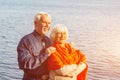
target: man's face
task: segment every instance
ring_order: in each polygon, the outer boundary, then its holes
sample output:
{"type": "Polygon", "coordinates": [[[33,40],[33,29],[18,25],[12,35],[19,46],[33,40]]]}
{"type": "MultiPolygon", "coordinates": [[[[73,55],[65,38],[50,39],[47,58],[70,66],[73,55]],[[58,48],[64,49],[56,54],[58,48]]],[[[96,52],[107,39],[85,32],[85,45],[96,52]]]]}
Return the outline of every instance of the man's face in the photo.
{"type": "Polygon", "coordinates": [[[41,21],[40,19],[39,21],[34,24],[36,24],[35,27],[36,31],[41,35],[46,35],[50,28],[50,24],[51,22],[50,17],[49,17],[46,15],[42,15],[41,17],[41,21]]]}

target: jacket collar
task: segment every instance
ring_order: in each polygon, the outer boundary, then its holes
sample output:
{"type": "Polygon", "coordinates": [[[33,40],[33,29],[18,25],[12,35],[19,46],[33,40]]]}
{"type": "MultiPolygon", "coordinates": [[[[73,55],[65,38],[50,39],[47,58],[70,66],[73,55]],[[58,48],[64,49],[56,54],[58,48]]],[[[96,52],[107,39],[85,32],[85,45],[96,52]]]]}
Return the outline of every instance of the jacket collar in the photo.
{"type": "Polygon", "coordinates": [[[32,34],[37,37],[42,37],[40,38],[46,39],[46,36],[41,36],[35,29],[32,34]]]}

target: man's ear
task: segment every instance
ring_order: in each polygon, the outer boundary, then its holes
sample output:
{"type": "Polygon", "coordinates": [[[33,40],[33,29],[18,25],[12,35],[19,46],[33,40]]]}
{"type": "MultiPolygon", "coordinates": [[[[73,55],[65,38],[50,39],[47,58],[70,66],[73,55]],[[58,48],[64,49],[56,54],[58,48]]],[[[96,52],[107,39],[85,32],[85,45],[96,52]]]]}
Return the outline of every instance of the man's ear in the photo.
{"type": "Polygon", "coordinates": [[[35,20],[34,23],[35,27],[37,24],[37,22],[35,20]]]}
{"type": "Polygon", "coordinates": [[[34,24],[36,24],[36,21],[34,21],[34,24]]]}

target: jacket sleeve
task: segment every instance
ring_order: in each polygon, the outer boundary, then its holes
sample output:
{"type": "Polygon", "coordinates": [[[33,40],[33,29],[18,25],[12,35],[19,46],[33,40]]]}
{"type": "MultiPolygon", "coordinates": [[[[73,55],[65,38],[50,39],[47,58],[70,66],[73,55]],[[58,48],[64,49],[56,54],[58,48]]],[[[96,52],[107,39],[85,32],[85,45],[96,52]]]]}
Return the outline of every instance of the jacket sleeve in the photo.
{"type": "Polygon", "coordinates": [[[27,41],[23,40],[21,40],[17,48],[18,56],[18,60],[19,68],[22,69],[34,69],[40,66],[41,66],[42,62],[43,64],[44,62],[48,57],[48,55],[47,54],[35,56],[33,56],[29,48],[28,49],[29,44],[28,46],[27,41]]]}
{"type": "Polygon", "coordinates": [[[79,58],[78,64],[82,62],[86,63],[86,58],[85,54],[83,54],[80,50],[76,50],[77,53],[79,58]]]}

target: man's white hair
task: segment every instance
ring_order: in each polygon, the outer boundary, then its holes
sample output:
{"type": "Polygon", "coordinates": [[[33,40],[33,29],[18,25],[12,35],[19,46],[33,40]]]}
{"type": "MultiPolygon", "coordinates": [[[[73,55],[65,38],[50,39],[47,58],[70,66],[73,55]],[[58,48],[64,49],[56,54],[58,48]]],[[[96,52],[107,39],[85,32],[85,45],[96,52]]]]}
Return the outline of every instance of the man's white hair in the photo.
{"type": "Polygon", "coordinates": [[[46,15],[51,18],[48,13],[44,12],[39,12],[35,15],[34,20],[34,22],[36,22],[40,20],[42,15],[46,15]]]}

